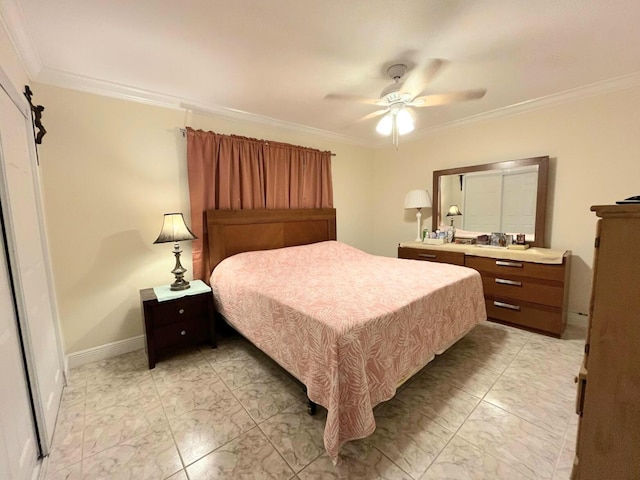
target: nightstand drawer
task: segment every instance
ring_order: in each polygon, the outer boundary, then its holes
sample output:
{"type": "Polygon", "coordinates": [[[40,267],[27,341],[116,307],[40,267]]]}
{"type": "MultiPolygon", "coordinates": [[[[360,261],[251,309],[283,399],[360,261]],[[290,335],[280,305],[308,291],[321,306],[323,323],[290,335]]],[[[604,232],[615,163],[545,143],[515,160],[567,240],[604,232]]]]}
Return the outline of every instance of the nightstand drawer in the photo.
{"type": "Polygon", "coordinates": [[[432,249],[413,248],[403,247],[398,247],[398,258],[411,259],[451,264],[464,266],[465,262],[465,255],[461,252],[455,252],[432,249]]]}
{"type": "Polygon", "coordinates": [[[160,327],[164,325],[168,325],[190,319],[208,317],[209,313],[208,308],[208,299],[203,295],[183,297],[179,299],[155,303],[152,307],[153,322],[155,327],[160,327]]]}
{"type": "Polygon", "coordinates": [[[208,339],[208,318],[194,318],[180,323],[173,323],[169,325],[157,328],[153,333],[156,350],[161,350],[167,347],[182,347],[206,342],[208,339]]]}

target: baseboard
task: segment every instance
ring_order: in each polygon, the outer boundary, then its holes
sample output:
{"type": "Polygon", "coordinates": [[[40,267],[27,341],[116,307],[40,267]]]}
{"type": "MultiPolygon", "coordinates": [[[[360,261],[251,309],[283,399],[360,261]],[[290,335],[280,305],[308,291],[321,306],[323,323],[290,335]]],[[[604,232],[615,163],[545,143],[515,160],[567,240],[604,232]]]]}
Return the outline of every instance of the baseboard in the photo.
{"type": "Polygon", "coordinates": [[[70,369],[89,363],[106,359],[143,348],[144,348],[144,335],[142,335],[123,340],[106,344],[81,351],[72,353],[67,355],[68,365],[70,369]]]}
{"type": "Polygon", "coordinates": [[[588,317],[586,314],[575,312],[567,312],[567,324],[570,325],[583,328],[588,328],[588,317]]]}

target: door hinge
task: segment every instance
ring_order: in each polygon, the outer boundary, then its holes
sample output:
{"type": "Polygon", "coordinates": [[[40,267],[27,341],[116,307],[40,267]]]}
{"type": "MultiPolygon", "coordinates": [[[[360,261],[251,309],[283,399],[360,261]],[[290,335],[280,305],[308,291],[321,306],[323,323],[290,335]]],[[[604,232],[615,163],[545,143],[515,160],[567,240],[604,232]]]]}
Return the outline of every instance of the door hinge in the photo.
{"type": "Polygon", "coordinates": [[[584,348],[584,352],[587,356],[589,353],[589,344],[585,344],[584,348]]]}
{"type": "Polygon", "coordinates": [[[595,248],[599,248],[600,242],[600,237],[596,237],[595,239],[594,246],[595,248]]]}

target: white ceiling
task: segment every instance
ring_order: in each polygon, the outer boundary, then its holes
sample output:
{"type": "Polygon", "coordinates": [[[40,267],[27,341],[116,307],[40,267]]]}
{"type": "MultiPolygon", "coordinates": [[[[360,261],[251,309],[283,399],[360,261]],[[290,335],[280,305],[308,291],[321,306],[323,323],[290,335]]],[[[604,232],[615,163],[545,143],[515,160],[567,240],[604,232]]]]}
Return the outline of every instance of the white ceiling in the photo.
{"type": "Polygon", "coordinates": [[[177,106],[187,105],[262,122],[280,121],[283,126],[317,129],[337,138],[373,145],[383,142],[375,131],[375,120],[357,123],[357,119],[373,111],[376,106],[323,98],[330,93],[356,94],[376,99],[389,80],[384,71],[391,63],[423,64],[434,58],[447,62],[430,84],[433,93],[472,89],[487,89],[485,98],[463,103],[417,109],[415,135],[453,122],[490,115],[530,106],[601,88],[640,82],[640,2],[636,0],[282,0],[101,0],[2,0],[0,11],[34,81],[177,106]]]}

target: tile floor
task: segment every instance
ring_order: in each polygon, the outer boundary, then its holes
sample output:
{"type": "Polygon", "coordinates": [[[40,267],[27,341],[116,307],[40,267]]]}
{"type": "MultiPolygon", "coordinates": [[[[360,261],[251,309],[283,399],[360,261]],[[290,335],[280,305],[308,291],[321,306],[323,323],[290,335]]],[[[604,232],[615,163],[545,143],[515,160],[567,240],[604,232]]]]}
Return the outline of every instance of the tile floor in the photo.
{"type": "Polygon", "coordinates": [[[326,412],[321,407],[315,417],[308,416],[302,388],[241,337],[222,338],[216,351],[206,347],[173,355],[148,371],[143,350],[73,369],[63,398],[46,473],[46,479],[169,479],[173,480],[234,479],[412,479],[431,480],[454,479],[486,480],[569,479],[576,435],[577,418],[574,412],[575,387],[573,380],[581,362],[584,337],[578,329],[569,329],[561,341],[486,321],[402,386],[395,398],[375,408],[377,428],[373,436],[344,445],[339,466],[335,467],[323,451],[322,434],[326,412]]]}

